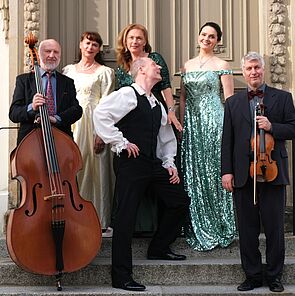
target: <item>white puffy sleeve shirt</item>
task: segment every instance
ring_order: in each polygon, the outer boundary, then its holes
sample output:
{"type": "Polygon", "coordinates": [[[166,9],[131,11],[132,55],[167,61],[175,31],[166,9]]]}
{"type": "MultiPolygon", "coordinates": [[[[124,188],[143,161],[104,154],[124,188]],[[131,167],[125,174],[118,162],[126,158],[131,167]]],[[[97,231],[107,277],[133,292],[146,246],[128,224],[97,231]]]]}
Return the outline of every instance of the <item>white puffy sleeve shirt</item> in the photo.
{"type": "MultiPolygon", "coordinates": [[[[95,130],[98,136],[101,137],[104,142],[108,144],[110,143],[113,151],[119,155],[122,150],[127,148],[129,142],[115,125],[118,122],[126,115],[137,107],[137,98],[135,92],[131,87],[127,86],[120,89],[101,99],[94,111],[93,118],[95,130]]],[[[174,160],[177,150],[177,142],[172,127],[168,124],[166,111],[161,103],[152,95],[150,96],[146,95],[144,90],[137,84],[133,83],[132,85],[141,96],[145,94],[150,103],[152,109],[157,103],[161,106],[162,115],[161,124],[157,139],[157,157],[161,159],[163,167],[167,168],[170,167],[175,167],[174,160]]]]}

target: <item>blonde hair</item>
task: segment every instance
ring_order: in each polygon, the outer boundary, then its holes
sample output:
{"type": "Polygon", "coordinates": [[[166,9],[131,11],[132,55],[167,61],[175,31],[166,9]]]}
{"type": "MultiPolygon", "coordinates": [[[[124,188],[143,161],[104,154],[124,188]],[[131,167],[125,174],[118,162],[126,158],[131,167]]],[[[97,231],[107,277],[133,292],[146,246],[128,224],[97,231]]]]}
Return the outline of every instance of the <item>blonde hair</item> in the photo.
{"type": "Polygon", "coordinates": [[[130,70],[130,66],[132,62],[132,57],[130,52],[127,47],[127,36],[129,32],[133,29],[138,29],[142,31],[146,42],[144,49],[145,52],[150,53],[152,49],[148,41],[148,34],[147,30],[143,25],[135,23],[131,24],[130,24],[123,29],[119,34],[118,38],[116,51],[117,59],[117,63],[118,65],[123,67],[124,70],[128,72],[130,70]]]}

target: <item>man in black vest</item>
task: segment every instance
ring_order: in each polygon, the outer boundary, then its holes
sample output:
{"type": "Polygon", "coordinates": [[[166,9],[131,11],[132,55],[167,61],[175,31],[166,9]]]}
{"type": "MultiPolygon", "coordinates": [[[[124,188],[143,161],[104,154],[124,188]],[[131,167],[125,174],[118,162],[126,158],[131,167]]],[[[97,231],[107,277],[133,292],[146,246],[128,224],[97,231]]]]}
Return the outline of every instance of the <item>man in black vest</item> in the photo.
{"type": "Polygon", "coordinates": [[[94,113],[94,123],[97,134],[102,138],[104,142],[112,144],[112,149],[116,154],[116,198],[118,202],[116,213],[112,243],[112,287],[128,290],[141,291],[145,290],[145,286],[134,281],[132,277],[132,253],[131,244],[139,201],[149,186],[153,186],[158,196],[163,202],[165,206],[158,228],[148,248],[148,259],[181,260],[187,259],[184,255],[179,255],[172,252],[169,246],[176,238],[180,230],[184,217],[189,205],[189,201],[183,190],[174,161],[177,148],[176,140],[172,128],[167,122],[167,115],[163,106],[154,96],[151,92],[152,87],[161,80],[160,67],[150,58],[145,57],[135,60],[131,67],[131,74],[135,81],[132,86],[124,87],[101,100],[94,113]]]}
{"type": "MultiPolygon", "coordinates": [[[[285,145],[286,140],[295,138],[295,111],[291,93],[268,86],[264,81],[264,60],[261,55],[255,52],[250,52],[242,58],[242,65],[243,75],[248,86],[245,90],[234,95],[226,100],[225,105],[222,145],[222,183],[224,188],[234,193],[235,202],[238,220],[240,249],[242,265],[247,279],[236,288],[240,291],[247,291],[262,286],[263,282],[262,257],[259,248],[260,220],[262,221],[266,238],[266,267],[265,272],[266,280],[271,291],[276,292],[282,292],[284,288],[281,281],[285,255],[284,236],[284,218],[286,187],[289,183],[288,168],[288,156],[285,145]],[[253,180],[250,176],[250,161],[254,159],[251,152],[251,137],[254,133],[255,127],[273,136],[275,142],[274,149],[270,156],[276,162],[278,173],[274,180],[268,180],[262,175],[257,175],[256,191],[257,203],[253,201],[253,180]],[[255,106],[263,103],[265,111],[263,115],[255,116],[255,106]]],[[[263,171],[262,162],[256,166],[263,171]]],[[[266,167],[266,172],[271,169],[266,167]]]]}

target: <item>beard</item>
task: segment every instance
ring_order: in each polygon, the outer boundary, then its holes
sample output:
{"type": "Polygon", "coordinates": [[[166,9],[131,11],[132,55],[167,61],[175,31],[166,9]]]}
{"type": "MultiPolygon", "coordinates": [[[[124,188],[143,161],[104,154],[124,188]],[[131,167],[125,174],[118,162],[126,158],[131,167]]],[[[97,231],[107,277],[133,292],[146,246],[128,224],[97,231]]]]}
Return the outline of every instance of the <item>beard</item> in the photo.
{"type": "Polygon", "coordinates": [[[56,60],[56,61],[45,62],[44,64],[42,61],[42,68],[43,68],[47,71],[53,71],[58,67],[60,60],[56,60]]]}

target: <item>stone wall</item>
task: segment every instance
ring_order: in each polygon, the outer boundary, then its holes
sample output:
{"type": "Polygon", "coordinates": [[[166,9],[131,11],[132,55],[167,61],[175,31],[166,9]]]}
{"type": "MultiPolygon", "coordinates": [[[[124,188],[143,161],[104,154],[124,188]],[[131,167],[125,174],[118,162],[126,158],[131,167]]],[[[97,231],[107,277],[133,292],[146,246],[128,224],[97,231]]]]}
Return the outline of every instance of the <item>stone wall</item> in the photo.
{"type": "Polygon", "coordinates": [[[271,82],[273,86],[280,89],[284,89],[288,88],[288,85],[286,69],[286,64],[288,60],[288,55],[286,41],[288,38],[286,25],[287,17],[287,10],[285,0],[269,0],[269,29],[270,45],[271,49],[270,54],[270,62],[271,82]]]}
{"type": "MultiPolygon", "coordinates": [[[[27,37],[30,32],[39,40],[40,36],[40,0],[25,0],[24,11],[24,38],[27,37]]],[[[26,45],[24,52],[25,57],[24,60],[24,69],[25,73],[30,71],[32,66],[31,66],[29,49],[26,45]]]]}

